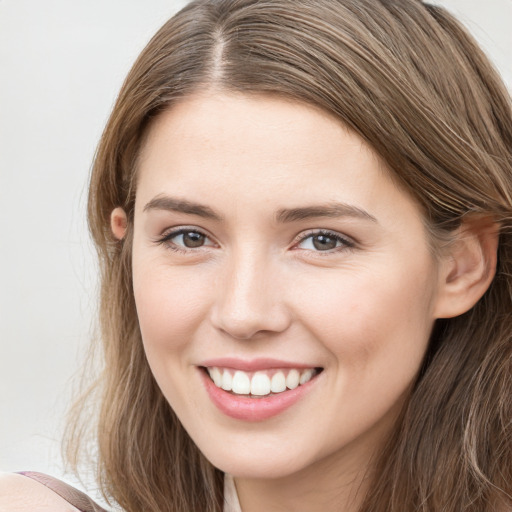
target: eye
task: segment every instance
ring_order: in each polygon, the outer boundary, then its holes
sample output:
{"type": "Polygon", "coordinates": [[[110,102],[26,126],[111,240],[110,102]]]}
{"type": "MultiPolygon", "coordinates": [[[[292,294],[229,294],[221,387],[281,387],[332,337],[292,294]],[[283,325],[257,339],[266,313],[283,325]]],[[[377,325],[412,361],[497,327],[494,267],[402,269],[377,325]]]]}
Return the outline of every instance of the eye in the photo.
{"type": "Polygon", "coordinates": [[[354,243],[350,240],[336,233],[328,231],[318,231],[306,235],[302,235],[296,247],[302,249],[318,252],[328,252],[335,251],[338,249],[354,247],[354,243]]]}
{"type": "Polygon", "coordinates": [[[205,244],[206,236],[201,233],[192,231],[188,231],[173,236],[171,239],[175,244],[183,246],[189,248],[195,248],[203,246],[205,244]]]}
{"type": "Polygon", "coordinates": [[[215,244],[211,241],[209,237],[200,231],[189,228],[178,228],[167,233],[160,239],[156,241],[159,243],[165,245],[176,251],[200,248],[204,246],[214,246],[215,244]]]}

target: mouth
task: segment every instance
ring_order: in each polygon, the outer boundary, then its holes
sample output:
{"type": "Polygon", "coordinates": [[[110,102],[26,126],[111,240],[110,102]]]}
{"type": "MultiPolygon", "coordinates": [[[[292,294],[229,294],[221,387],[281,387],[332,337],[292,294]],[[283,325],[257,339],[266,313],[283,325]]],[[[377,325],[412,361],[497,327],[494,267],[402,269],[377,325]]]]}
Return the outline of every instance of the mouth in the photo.
{"type": "Polygon", "coordinates": [[[318,367],[304,368],[275,368],[267,370],[249,371],[214,366],[210,367],[202,367],[202,369],[216,387],[234,395],[239,395],[251,398],[266,398],[284,393],[304,385],[309,382],[322,372],[323,368],[318,367]]]}

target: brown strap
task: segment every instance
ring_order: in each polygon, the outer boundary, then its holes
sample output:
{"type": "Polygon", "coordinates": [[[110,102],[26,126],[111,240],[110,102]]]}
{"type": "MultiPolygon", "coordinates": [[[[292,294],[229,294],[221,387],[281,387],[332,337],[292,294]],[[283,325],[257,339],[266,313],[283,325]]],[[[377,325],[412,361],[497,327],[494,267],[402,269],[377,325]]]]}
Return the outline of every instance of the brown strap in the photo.
{"type": "Polygon", "coordinates": [[[19,474],[23,475],[37,481],[50,489],[72,505],[77,508],[82,512],[108,512],[97,504],[84,493],[65,483],[57,479],[42,473],[34,472],[20,472],[19,474]]]}

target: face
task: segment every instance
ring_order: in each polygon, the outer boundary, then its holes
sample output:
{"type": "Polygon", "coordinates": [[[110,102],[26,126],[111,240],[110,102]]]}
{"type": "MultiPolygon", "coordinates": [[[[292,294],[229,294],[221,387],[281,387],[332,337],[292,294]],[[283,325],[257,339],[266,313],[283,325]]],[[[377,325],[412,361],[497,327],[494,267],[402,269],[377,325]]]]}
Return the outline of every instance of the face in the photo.
{"type": "Polygon", "coordinates": [[[161,115],[151,128],[140,158],[133,241],[133,269],[134,291],[144,348],[157,383],[194,441],[214,466],[240,477],[284,477],[332,460],[357,466],[376,448],[389,431],[421,365],[433,323],[437,292],[437,265],[430,251],[420,211],[414,201],[394,184],[382,162],[363,140],[328,115],[312,107],[277,98],[207,93],[190,97],[161,115]]]}

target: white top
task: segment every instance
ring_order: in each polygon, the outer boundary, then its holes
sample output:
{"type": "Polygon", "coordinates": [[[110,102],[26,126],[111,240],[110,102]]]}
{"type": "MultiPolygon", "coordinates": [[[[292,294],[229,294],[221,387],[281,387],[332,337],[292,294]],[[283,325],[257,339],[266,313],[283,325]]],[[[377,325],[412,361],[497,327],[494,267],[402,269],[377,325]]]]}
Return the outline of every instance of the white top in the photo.
{"type": "Polygon", "coordinates": [[[242,512],[237,493],[236,488],[233,477],[231,475],[225,474],[224,481],[224,505],[223,512],[242,512]]]}

